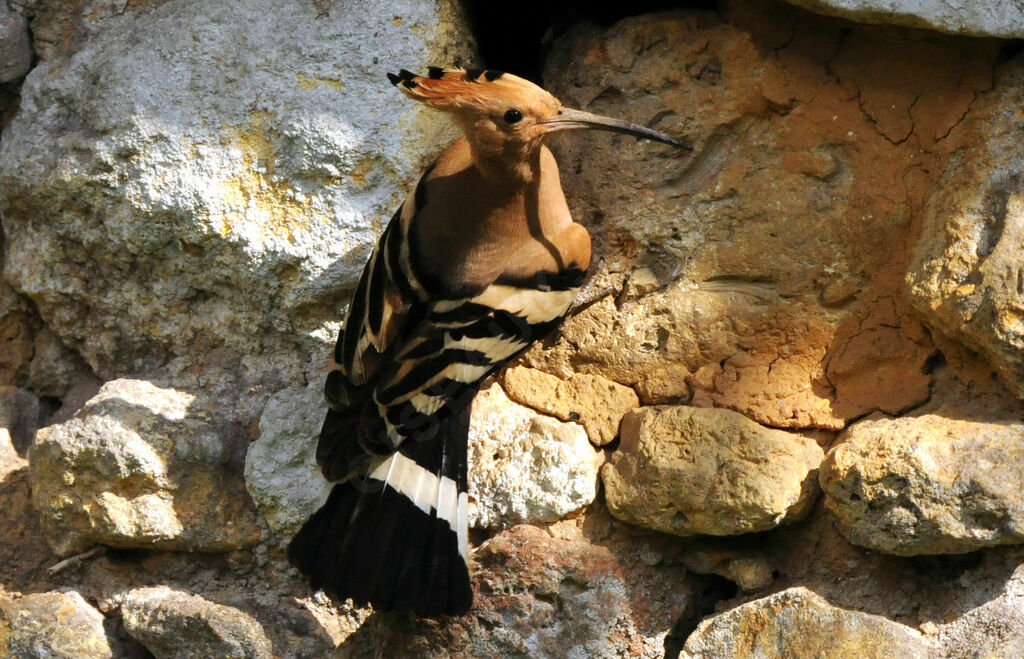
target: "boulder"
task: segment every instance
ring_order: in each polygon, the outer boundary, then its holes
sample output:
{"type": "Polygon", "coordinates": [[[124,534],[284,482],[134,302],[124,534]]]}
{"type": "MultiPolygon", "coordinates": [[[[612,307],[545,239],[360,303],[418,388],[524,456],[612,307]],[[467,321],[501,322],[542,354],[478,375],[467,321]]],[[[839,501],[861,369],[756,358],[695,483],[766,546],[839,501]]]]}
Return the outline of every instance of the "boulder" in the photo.
{"type": "Polygon", "coordinates": [[[162,586],[135,589],[124,595],[120,609],[126,632],[140,642],[158,659],[180,659],[200,657],[232,659],[269,659],[274,656],[273,649],[260,624],[250,616],[235,608],[209,601],[200,596],[162,586]]]}
{"type": "Polygon", "coordinates": [[[526,522],[555,521],[592,503],[597,495],[598,472],[604,456],[592,447],[582,427],[575,423],[566,423],[539,414],[509,400],[499,386],[491,385],[479,393],[473,403],[469,441],[469,472],[470,526],[477,528],[502,528],[526,522]]]}
{"type": "Polygon", "coordinates": [[[236,429],[218,424],[216,415],[222,400],[203,399],[203,395],[142,380],[116,380],[109,382],[69,420],[40,430],[29,455],[33,502],[49,541],[59,555],[68,555],[97,543],[121,547],[217,552],[252,546],[261,538],[256,509],[245,495],[236,429]]]}
{"type": "Polygon", "coordinates": [[[193,0],[112,11],[110,7],[66,8],[63,24],[47,9],[37,20],[49,46],[21,89],[20,111],[5,130],[0,153],[0,202],[6,242],[5,275],[12,286],[32,299],[48,326],[105,379],[152,370],[178,358],[177,366],[250,366],[269,354],[265,374],[298,369],[288,358],[306,359],[318,341],[308,335],[341,314],[345,292],[351,290],[380,231],[422,169],[457,132],[445,116],[406,99],[386,80],[385,72],[401,67],[423,70],[429,64],[466,62],[473,54],[460,4],[446,0],[421,0],[375,6],[373,11],[279,0],[261,4],[258,12],[242,0],[209,4],[193,0]]]}
{"type": "Polygon", "coordinates": [[[621,444],[601,473],[610,512],[621,520],[658,531],[683,536],[708,535],[732,535],[762,531],[809,514],[817,493],[815,478],[824,453],[813,440],[783,431],[766,428],[730,410],[664,406],[641,408],[627,414],[623,422],[621,444]]]}
{"type": "Polygon", "coordinates": [[[827,508],[838,521],[841,532],[854,544],[883,552],[900,555],[966,553],[983,547],[1011,543],[1024,543],[1024,426],[1019,417],[989,418],[964,418],[962,407],[945,406],[925,414],[896,418],[877,415],[856,423],[842,433],[824,461],[819,475],[827,508]]]}
{"type": "Polygon", "coordinates": [[[104,617],[75,590],[70,591],[35,593],[16,598],[9,598],[0,593],[0,655],[14,659],[35,659],[42,657],[57,659],[102,659],[114,657],[104,629],[104,617]]]}
{"type": "Polygon", "coordinates": [[[796,587],[742,605],[704,620],[687,640],[680,657],[687,659],[726,657],[761,657],[785,655],[794,657],[823,656],[845,659],[882,659],[896,656],[911,659],[924,659],[930,656],[931,645],[917,630],[879,616],[834,607],[823,598],[806,588],[796,587]]]}

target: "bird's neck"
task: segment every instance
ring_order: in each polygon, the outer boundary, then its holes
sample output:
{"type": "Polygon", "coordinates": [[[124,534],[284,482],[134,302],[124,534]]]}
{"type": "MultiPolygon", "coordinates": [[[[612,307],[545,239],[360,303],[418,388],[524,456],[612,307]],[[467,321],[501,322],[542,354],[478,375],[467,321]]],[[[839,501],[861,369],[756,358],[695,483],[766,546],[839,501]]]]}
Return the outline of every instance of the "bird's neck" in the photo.
{"type": "Polygon", "coordinates": [[[484,178],[496,186],[523,189],[536,185],[540,177],[540,145],[519,144],[515,145],[506,145],[502,150],[497,150],[476,146],[471,141],[470,148],[474,164],[484,178]]]}

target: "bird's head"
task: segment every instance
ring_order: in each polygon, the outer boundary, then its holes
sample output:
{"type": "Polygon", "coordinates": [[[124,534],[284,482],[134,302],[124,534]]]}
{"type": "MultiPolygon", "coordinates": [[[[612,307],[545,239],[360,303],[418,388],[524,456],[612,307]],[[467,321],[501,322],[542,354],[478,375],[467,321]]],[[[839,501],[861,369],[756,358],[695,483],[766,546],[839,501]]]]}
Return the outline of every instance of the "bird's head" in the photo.
{"type": "Polygon", "coordinates": [[[464,70],[446,70],[431,66],[427,76],[419,76],[403,69],[397,74],[388,74],[389,80],[408,96],[431,107],[450,113],[466,134],[476,158],[494,163],[505,162],[511,166],[529,159],[530,154],[535,153],[546,136],[563,130],[592,129],[620,132],[690,150],[690,146],[681,140],[651,129],[624,121],[564,107],[553,95],[533,83],[514,75],[493,70],[474,69],[464,70]]]}

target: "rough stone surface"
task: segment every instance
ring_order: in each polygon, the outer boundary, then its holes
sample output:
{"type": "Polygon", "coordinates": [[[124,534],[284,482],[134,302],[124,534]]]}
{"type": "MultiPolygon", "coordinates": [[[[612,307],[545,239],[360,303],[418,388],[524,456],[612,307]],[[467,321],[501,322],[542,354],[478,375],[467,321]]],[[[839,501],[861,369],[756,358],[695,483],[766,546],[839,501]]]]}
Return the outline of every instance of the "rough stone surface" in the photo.
{"type": "Polygon", "coordinates": [[[436,62],[458,63],[472,54],[457,3],[444,0],[405,2],[365,12],[334,4],[266,2],[255,12],[248,3],[235,0],[213,4],[194,1],[160,3],[134,11],[84,10],[71,30],[81,42],[71,55],[48,53],[23,84],[20,110],[5,132],[0,152],[0,202],[7,242],[5,274],[10,283],[33,300],[48,325],[105,378],[157,367],[179,356],[185,364],[249,364],[269,352],[280,362],[289,351],[311,352],[313,337],[353,284],[382,225],[404,197],[406,185],[455,132],[449,120],[401,97],[383,75],[393,67],[421,68],[436,62]]]}
{"type": "Polygon", "coordinates": [[[879,409],[898,414],[926,400],[930,378],[924,367],[936,350],[906,301],[903,286],[916,217],[964,133],[959,124],[979,94],[992,85],[993,43],[891,39],[798,12],[767,4],[729,4],[726,23],[708,13],[668,13],[629,18],[609,28],[577,26],[556,44],[544,80],[565,104],[633,120],[694,141],[694,155],[622,137],[564,137],[554,143],[568,176],[562,176],[574,215],[592,229],[603,261],[596,282],[616,291],[566,322],[557,342],[531,349],[526,364],[566,378],[576,371],[598,375],[635,388],[643,403],[685,402],[734,409],[770,427],[840,429],[849,421],[879,409]]]}
{"type": "Polygon", "coordinates": [[[161,586],[136,589],[126,594],[121,604],[121,613],[127,632],[141,643],[159,659],[203,657],[233,659],[268,659],[274,656],[273,649],[260,624],[250,616],[232,607],[211,602],[199,596],[161,586]]]}
{"type": "Polygon", "coordinates": [[[1017,0],[998,0],[986,2],[964,2],[957,0],[786,0],[794,5],[825,14],[868,23],[895,25],[918,28],[926,28],[948,33],[1005,38],[1024,38],[1024,6],[1017,0]]]}
{"type": "Polygon", "coordinates": [[[8,474],[27,466],[27,461],[16,452],[8,430],[5,428],[0,428],[0,481],[5,480],[8,474]]]}
{"type": "Polygon", "coordinates": [[[687,537],[698,534],[729,535],[763,531],[808,514],[816,496],[815,473],[824,453],[812,440],[783,431],[765,428],[729,410],[710,410],[682,406],[645,408],[629,413],[623,421],[621,444],[601,473],[609,509],[619,519],[655,530],[687,537]]]}
{"type": "Polygon", "coordinates": [[[79,354],[67,348],[54,332],[45,327],[35,335],[32,348],[32,358],[29,364],[25,384],[39,395],[60,399],[66,398],[73,389],[91,387],[97,390],[102,382],[98,380],[79,354]]]}
{"type": "Polygon", "coordinates": [[[575,423],[565,423],[538,414],[509,400],[499,386],[493,384],[479,393],[473,404],[469,442],[469,468],[470,526],[478,528],[501,528],[525,522],[554,521],[593,502],[597,494],[598,471],[604,457],[591,446],[583,429],[575,423]]]}
{"type": "Polygon", "coordinates": [[[37,322],[24,298],[20,296],[5,282],[0,279],[0,384],[15,385],[22,384],[29,369],[34,353],[33,343],[37,322]]]}
{"type": "Polygon", "coordinates": [[[218,427],[208,408],[210,401],[199,400],[195,394],[138,380],[116,380],[109,383],[67,422],[40,429],[30,454],[33,498],[49,540],[59,555],[73,554],[96,542],[114,546],[211,551],[224,551],[253,545],[259,538],[255,509],[245,495],[241,478],[241,455],[234,455],[228,429],[218,427]]]}
{"type": "Polygon", "coordinates": [[[1,3],[0,8],[0,83],[5,83],[24,76],[29,70],[31,65],[33,54],[28,28],[28,22],[24,16],[11,10],[6,3],[1,3]]]}
{"type": "Polygon", "coordinates": [[[825,504],[839,522],[841,530],[852,543],[896,555],[962,553],[993,545],[1024,542],[1024,424],[1019,415],[1000,418],[964,418],[962,407],[942,406],[929,413],[895,419],[875,416],[856,423],[839,436],[839,444],[829,452],[820,472],[821,485],[826,495],[825,504]]]}
{"type": "Polygon", "coordinates": [[[1017,395],[1024,398],[1024,260],[1024,160],[1024,58],[1018,57],[1013,66],[1008,67],[999,90],[985,97],[967,124],[974,138],[963,151],[953,155],[925,211],[922,237],[915,247],[913,261],[907,276],[911,300],[933,330],[963,343],[986,357],[1017,395]]]}
{"type": "Polygon", "coordinates": [[[402,616],[375,616],[342,647],[353,656],[522,656],[586,658],[663,657],[666,632],[696,596],[693,581],[680,566],[661,561],[643,542],[611,547],[589,542],[575,529],[543,529],[519,525],[492,538],[476,552],[477,569],[474,578],[478,604],[469,615],[444,621],[411,620],[402,616]]]}
{"type": "Polygon", "coordinates": [[[14,599],[5,598],[0,592],[0,655],[14,659],[100,659],[113,657],[103,626],[103,616],[76,591],[37,593],[14,599]]]}
{"type": "Polygon", "coordinates": [[[687,641],[681,656],[687,659],[727,657],[777,657],[783,647],[785,656],[804,657],[824,656],[848,659],[882,659],[890,657],[924,658],[929,656],[930,644],[920,633],[911,628],[880,617],[834,607],[823,598],[805,588],[793,588],[743,605],[704,621],[687,641]]]}
{"type": "Polygon", "coordinates": [[[564,421],[577,421],[584,427],[591,442],[598,446],[605,446],[618,436],[621,420],[625,413],[639,405],[638,397],[632,389],[601,377],[577,374],[567,380],[539,371],[522,367],[511,367],[501,375],[501,383],[506,393],[512,400],[564,421]]]}
{"type": "Polygon", "coordinates": [[[293,387],[277,393],[268,402],[259,421],[260,437],[248,447],[245,464],[246,487],[273,530],[283,533],[295,532],[325,502],[331,488],[320,472],[315,456],[318,437],[326,409],[322,387],[318,384],[305,387],[293,387]]]}
{"type": "Polygon", "coordinates": [[[35,433],[38,429],[44,413],[38,398],[31,392],[21,388],[0,385],[0,427],[7,429],[15,448],[22,454],[26,453],[35,433]]]}

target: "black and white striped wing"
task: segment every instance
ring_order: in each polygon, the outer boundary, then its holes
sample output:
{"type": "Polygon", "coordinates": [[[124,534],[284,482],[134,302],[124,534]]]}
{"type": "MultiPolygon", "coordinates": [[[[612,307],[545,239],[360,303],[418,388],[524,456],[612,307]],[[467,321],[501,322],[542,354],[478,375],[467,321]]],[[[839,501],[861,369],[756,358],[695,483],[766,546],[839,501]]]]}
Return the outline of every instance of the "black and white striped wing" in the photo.
{"type": "Polygon", "coordinates": [[[467,448],[470,402],[484,379],[558,325],[577,292],[585,273],[576,267],[523,281],[500,281],[457,298],[424,286],[415,245],[408,239],[416,208],[422,207],[422,180],[411,200],[392,219],[363,272],[336,347],[325,390],[329,405],[316,454],[325,477],[337,483],[328,501],[295,537],[289,550],[290,559],[319,586],[335,595],[373,604],[378,609],[399,609],[427,615],[463,613],[473,602],[467,564],[468,549],[467,448]]]}

